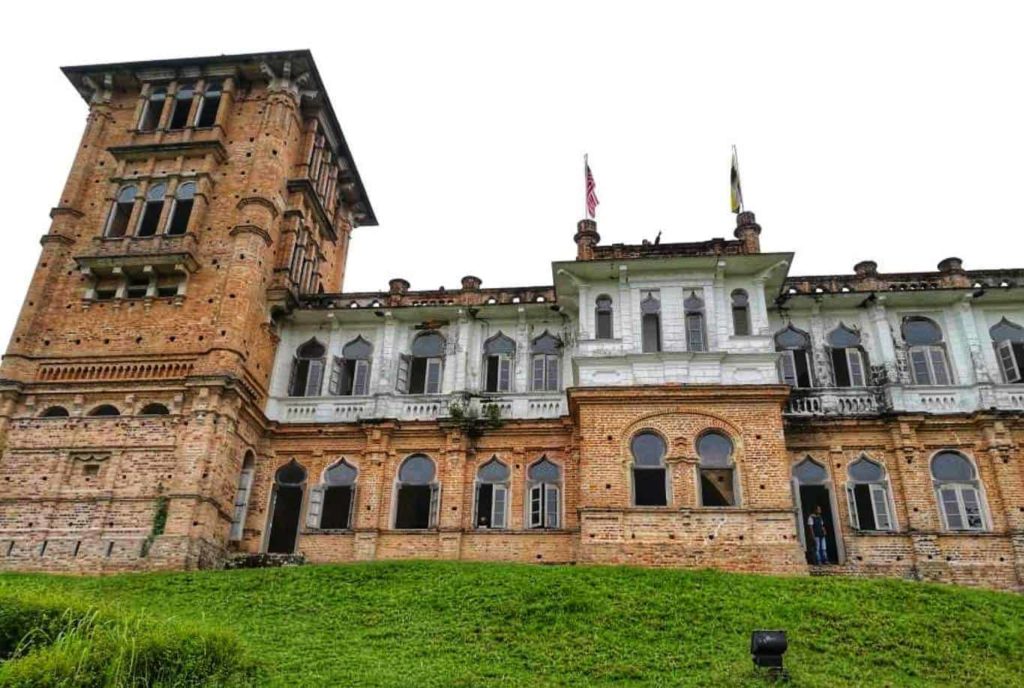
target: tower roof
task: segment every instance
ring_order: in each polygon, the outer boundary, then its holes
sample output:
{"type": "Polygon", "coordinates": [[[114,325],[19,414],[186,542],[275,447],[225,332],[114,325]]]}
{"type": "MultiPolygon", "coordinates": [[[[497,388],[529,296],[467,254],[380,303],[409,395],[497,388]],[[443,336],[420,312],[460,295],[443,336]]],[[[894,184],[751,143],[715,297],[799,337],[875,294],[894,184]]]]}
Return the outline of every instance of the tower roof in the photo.
{"type": "Polygon", "coordinates": [[[226,76],[236,76],[245,81],[268,80],[266,66],[272,74],[308,75],[302,80],[302,102],[304,107],[311,105],[320,109],[321,122],[338,158],[345,161],[356,188],[356,205],[362,217],[358,225],[375,227],[378,223],[368,196],[311,52],[311,50],[295,50],[126,62],[62,67],[63,72],[87,102],[91,102],[99,91],[109,91],[115,87],[132,88],[140,86],[142,81],[178,76],[184,74],[197,77],[203,74],[226,76]]]}

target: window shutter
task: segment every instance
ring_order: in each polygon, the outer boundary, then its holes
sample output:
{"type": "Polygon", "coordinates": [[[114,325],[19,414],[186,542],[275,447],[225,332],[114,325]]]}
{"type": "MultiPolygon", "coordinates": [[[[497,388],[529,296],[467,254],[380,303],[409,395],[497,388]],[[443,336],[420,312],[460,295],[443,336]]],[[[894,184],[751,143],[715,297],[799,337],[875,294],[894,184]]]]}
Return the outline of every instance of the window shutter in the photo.
{"type": "Polygon", "coordinates": [[[1005,382],[1012,383],[1021,381],[1021,372],[1013,350],[1012,341],[1002,341],[997,346],[997,354],[1005,382]]]}
{"type": "Polygon", "coordinates": [[[546,363],[547,367],[546,376],[546,391],[557,391],[560,389],[559,378],[559,358],[554,355],[548,355],[546,363]]]}
{"type": "Polygon", "coordinates": [[[946,385],[950,384],[950,377],[945,352],[941,347],[932,347],[929,352],[930,354],[935,381],[936,385],[946,385]]]}
{"type": "Polygon", "coordinates": [[[333,357],[332,362],[328,385],[328,394],[337,396],[341,394],[341,383],[343,360],[338,357],[333,357]]]}
{"type": "Polygon", "coordinates": [[[847,348],[845,350],[851,387],[860,387],[865,386],[866,382],[864,372],[863,360],[861,352],[855,348],[847,348]]]}
{"type": "Polygon", "coordinates": [[[859,520],[859,515],[857,509],[855,490],[855,486],[848,484],[846,488],[850,526],[855,529],[859,529],[860,525],[859,520]]]}
{"type": "Polygon", "coordinates": [[[357,360],[355,363],[355,369],[353,387],[353,395],[366,395],[369,391],[369,375],[370,369],[369,362],[365,360],[357,360]]]}
{"type": "Polygon", "coordinates": [[[960,488],[961,499],[963,503],[966,525],[967,529],[980,530],[984,527],[983,522],[978,491],[975,487],[965,486],[960,488]]]}
{"type": "Polygon", "coordinates": [[[234,541],[240,541],[243,535],[245,518],[247,510],[247,506],[252,484],[253,472],[250,468],[241,472],[234,507],[234,513],[229,540],[234,541]]]}
{"type": "Polygon", "coordinates": [[[921,349],[913,349],[909,352],[911,367],[912,377],[914,384],[921,385],[928,385],[932,384],[931,376],[929,370],[926,351],[921,349]]]}
{"type": "Polygon", "coordinates": [[[437,394],[441,392],[442,364],[442,359],[438,358],[432,358],[427,360],[427,369],[425,391],[428,394],[437,394]]]}
{"type": "Polygon", "coordinates": [[[747,307],[738,307],[734,306],[732,310],[733,320],[734,334],[738,336],[748,336],[750,333],[748,313],[747,307]]]}
{"type": "Polygon", "coordinates": [[[545,360],[543,355],[535,355],[532,362],[533,366],[533,371],[532,380],[533,378],[532,389],[535,391],[544,391],[545,360]]]}
{"type": "Polygon", "coordinates": [[[560,491],[557,486],[549,484],[545,486],[545,526],[551,528],[559,528],[560,504],[560,491]]]}
{"type": "Polygon", "coordinates": [[[411,363],[411,356],[403,354],[399,356],[397,376],[396,377],[396,391],[407,394],[409,390],[409,383],[411,363]]]}
{"type": "Polygon", "coordinates": [[[794,357],[792,351],[787,350],[782,352],[779,361],[779,366],[780,376],[783,383],[791,386],[796,387],[798,382],[797,377],[794,357]]]}
{"type": "Polygon", "coordinates": [[[350,500],[347,524],[348,529],[353,530],[355,529],[356,506],[358,493],[356,484],[352,484],[350,491],[350,500]]]}
{"type": "Polygon", "coordinates": [[[431,494],[430,509],[428,527],[432,528],[437,527],[439,513],[441,493],[441,484],[436,484],[431,487],[431,494]]]}
{"type": "Polygon", "coordinates": [[[532,485],[529,494],[530,494],[529,507],[530,505],[529,520],[529,526],[532,528],[543,527],[543,511],[542,507],[543,499],[543,485],[532,485]]]}
{"type": "Polygon", "coordinates": [[[706,349],[704,331],[704,319],[701,314],[691,313],[686,316],[687,342],[688,350],[692,352],[704,352],[706,349]]]}
{"type": "Polygon", "coordinates": [[[324,486],[318,485],[311,488],[307,510],[306,524],[307,528],[319,528],[324,495],[324,486]]]}
{"type": "Polygon", "coordinates": [[[321,391],[325,361],[323,359],[309,360],[309,371],[305,396],[319,396],[321,391]]]}
{"type": "Polygon", "coordinates": [[[940,490],[940,495],[947,528],[951,530],[963,530],[964,524],[959,500],[956,488],[950,487],[945,487],[940,490]]]}
{"type": "Polygon", "coordinates": [[[499,358],[498,381],[498,391],[508,392],[511,388],[511,359],[506,355],[504,355],[499,358]]]}
{"type": "Polygon", "coordinates": [[[887,486],[882,484],[873,484],[869,486],[874,510],[876,527],[879,530],[891,530],[892,528],[889,506],[887,486]]]}
{"type": "Polygon", "coordinates": [[[503,485],[493,485],[491,527],[494,528],[506,528],[506,522],[507,488],[503,485]]]}
{"type": "Polygon", "coordinates": [[[291,367],[288,385],[288,396],[301,396],[301,392],[295,389],[296,380],[299,364],[299,360],[297,356],[293,356],[293,362],[291,367]]]}

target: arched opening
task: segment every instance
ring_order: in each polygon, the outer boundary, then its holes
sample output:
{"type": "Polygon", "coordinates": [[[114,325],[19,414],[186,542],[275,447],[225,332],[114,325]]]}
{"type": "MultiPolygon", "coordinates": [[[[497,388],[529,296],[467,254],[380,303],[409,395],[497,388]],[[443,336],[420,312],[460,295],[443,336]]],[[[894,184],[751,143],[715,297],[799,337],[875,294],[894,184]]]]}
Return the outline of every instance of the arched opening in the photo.
{"type": "Polygon", "coordinates": [[[732,440],[722,432],[712,430],[701,435],[697,440],[696,447],[699,459],[699,472],[701,495],[701,505],[707,507],[716,507],[737,506],[738,504],[733,455],[734,447],[732,440]]]}
{"type": "Polygon", "coordinates": [[[166,189],[166,184],[161,183],[151,186],[147,192],[143,209],[136,232],[138,237],[146,237],[155,235],[159,226],[159,221],[163,211],[166,189]]]}
{"type": "Polygon", "coordinates": [[[561,514],[562,502],[561,497],[562,475],[560,466],[543,457],[530,466],[527,473],[528,481],[528,523],[530,528],[559,528],[561,524],[561,514]]]}
{"type": "Polygon", "coordinates": [[[641,352],[660,352],[662,348],[661,339],[660,316],[660,293],[656,291],[646,291],[641,302],[641,352]]]}
{"type": "Polygon", "coordinates": [[[279,468],[276,472],[271,504],[271,523],[268,536],[267,552],[290,554],[294,552],[298,533],[306,474],[306,470],[293,458],[289,463],[279,468]]]}
{"type": "Polygon", "coordinates": [[[325,470],[321,484],[311,490],[309,505],[307,512],[307,527],[314,528],[340,530],[351,529],[355,502],[356,480],[359,471],[344,459],[340,459],[325,470]]]}
{"type": "Polygon", "coordinates": [[[50,406],[42,412],[41,417],[48,418],[69,417],[70,414],[66,408],[62,406],[50,406]]]}
{"type": "Polygon", "coordinates": [[[255,469],[255,454],[250,450],[245,453],[236,491],[232,521],[229,536],[230,541],[236,542],[242,540],[255,469]]]}
{"type": "Polygon", "coordinates": [[[370,369],[372,354],[372,345],[360,336],[345,345],[342,350],[342,358],[334,357],[329,384],[329,393],[334,395],[347,396],[360,396],[369,394],[370,369]]]}
{"type": "Polygon", "coordinates": [[[510,476],[510,469],[494,455],[488,461],[478,468],[476,480],[474,518],[475,527],[482,529],[501,529],[507,527],[508,491],[508,484],[510,476]]]}
{"type": "Polygon", "coordinates": [[[949,531],[979,531],[986,529],[986,518],[980,483],[975,466],[967,457],[958,452],[945,450],[935,455],[931,462],[931,471],[944,526],[949,531]]]}
{"type": "Polygon", "coordinates": [[[532,390],[537,391],[558,391],[560,387],[560,377],[562,350],[562,340],[546,331],[533,340],[531,348],[532,360],[532,390]]]}
{"type": "Polygon", "coordinates": [[[135,204],[136,186],[128,185],[119,190],[111,206],[108,216],[104,233],[105,237],[123,237],[127,232],[135,204]]]}
{"type": "Polygon", "coordinates": [[[872,531],[888,531],[894,529],[893,507],[890,487],[884,466],[866,456],[862,456],[848,466],[847,496],[851,526],[857,530],[872,531]]]}
{"type": "Polygon", "coordinates": [[[1024,384],[1024,328],[1004,318],[990,329],[990,333],[1004,381],[1008,383],[1024,384]]]}
{"type": "Polygon", "coordinates": [[[805,332],[796,328],[791,324],[775,335],[776,351],[781,353],[779,361],[779,372],[781,381],[793,387],[802,388],[810,388],[813,384],[810,353],[811,347],[810,336],[805,332]]]}
{"type": "Polygon", "coordinates": [[[667,449],[664,439],[660,435],[645,429],[632,437],[630,444],[630,449],[633,459],[632,471],[633,485],[633,501],[636,506],[668,506],[668,475],[665,464],[667,449]]]}
{"type": "Polygon", "coordinates": [[[749,306],[749,297],[746,291],[741,289],[737,289],[732,292],[731,297],[733,328],[734,335],[741,336],[748,336],[751,332],[751,328],[749,306]]]}
{"type": "Polygon", "coordinates": [[[610,296],[603,294],[597,297],[595,304],[595,335],[596,339],[611,339],[614,337],[613,330],[613,303],[610,296]]]}
{"type": "Polygon", "coordinates": [[[161,87],[151,90],[142,111],[138,126],[139,132],[150,132],[155,130],[159,125],[160,120],[164,105],[166,101],[166,89],[161,87]]]}
{"type": "Polygon", "coordinates": [[[289,387],[289,396],[319,396],[321,391],[326,352],[325,346],[314,338],[299,346],[294,356],[289,387]]]}
{"type": "Polygon", "coordinates": [[[166,234],[173,236],[186,234],[194,205],[194,199],[197,185],[193,182],[186,182],[178,185],[167,224],[166,234]]]}
{"type": "Polygon", "coordinates": [[[808,563],[813,564],[826,564],[838,562],[840,553],[839,548],[838,534],[835,528],[834,503],[828,472],[824,465],[807,456],[793,468],[794,493],[800,517],[797,530],[801,540],[804,545],[808,563]]]}
{"type": "Polygon", "coordinates": [[[398,392],[414,394],[438,394],[442,392],[443,363],[446,344],[443,336],[437,332],[427,332],[421,334],[412,342],[411,355],[401,355],[396,385],[398,392]]]}
{"type": "Polygon", "coordinates": [[[907,354],[913,385],[946,385],[951,384],[950,370],[941,328],[929,318],[915,316],[905,318],[902,325],[902,335],[907,347],[907,354]]]}
{"type": "Polygon", "coordinates": [[[119,416],[120,414],[119,410],[114,406],[109,404],[102,404],[92,409],[88,414],[89,416],[98,417],[110,417],[119,416]]]}
{"type": "Polygon", "coordinates": [[[860,332],[841,323],[838,327],[827,336],[834,382],[837,387],[862,387],[868,385],[866,357],[862,344],[860,332]]]}
{"type": "Polygon", "coordinates": [[[171,116],[169,122],[168,129],[174,130],[183,128],[188,124],[194,93],[194,84],[190,83],[180,83],[174,98],[174,103],[171,116]]]}
{"type": "Polygon", "coordinates": [[[207,81],[200,97],[200,103],[197,108],[195,126],[201,128],[212,127],[216,123],[216,119],[220,104],[222,85],[220,81],[216,80],[207,81]]]}
{"type": "Polygon", "coordinates": [[[512,383],[512,372],[516,349],[515,341],[500,332],[487,340],[484,345],[485,371],[484,388],[486,392],[506,392],[511,391],[512,383]]]}
{"type": "Polygon", "coordinates": [[[140,415],[168,415],[169,411],[168,407],[160,403],[148,403],[141,410],[140,415]]]}
{"type": "Polygon", "coordinates": [[[695,292],[691,292],[690,296],[684,300],[684,314],[687,350],[691,352],[706,352],[708,348],[705,323],[704,302],[695,292]]]}
{"type": "Polygon", "coordinates": [[[433,460],[421,453],[408,457],[399,468],[396,485],[395,529],[424,529],[436,527],[440,500],[440,486],[436,479],[436,468],[433,460]]]}

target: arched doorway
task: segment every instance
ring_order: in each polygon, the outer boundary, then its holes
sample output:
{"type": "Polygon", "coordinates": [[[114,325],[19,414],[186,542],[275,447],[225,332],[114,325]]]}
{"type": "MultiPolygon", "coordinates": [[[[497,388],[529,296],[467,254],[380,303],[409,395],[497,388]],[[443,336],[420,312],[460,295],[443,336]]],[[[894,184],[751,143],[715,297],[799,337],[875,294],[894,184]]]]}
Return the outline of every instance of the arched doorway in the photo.
{"type": "Polygon", "coordinates": [[[821,515],[825,524],[827,550],[829,563],[841,563],[843,553],[835,515],[834,498],[828,472],[825,466],[810,457],[806,457],[793,467],[793,482],[794,496],[799,516],[797,530],[804,548],[808,563],[814,563],[814,540],[808,533],[808,520],[817,507],[821,507],[821,515]]]}
{"type": "Polygon", "coordinates": [[[306,475],[306,471],[295,459],[278,469],[275,475],[275,482],[270,504],[270,527],[267,542],[267,552],[290,554],[294,552],[298,531],[306,475]]]}

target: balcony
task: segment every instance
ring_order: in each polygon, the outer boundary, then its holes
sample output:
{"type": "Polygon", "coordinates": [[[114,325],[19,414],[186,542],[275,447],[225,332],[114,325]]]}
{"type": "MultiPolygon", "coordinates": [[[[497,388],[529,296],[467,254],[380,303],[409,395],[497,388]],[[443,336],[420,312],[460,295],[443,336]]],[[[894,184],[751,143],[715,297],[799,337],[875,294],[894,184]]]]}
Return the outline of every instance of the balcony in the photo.
{"type": "Polygon", "coordinates": [[[164,234],[144,237],[131,236],[117,237],[95,237],[92,241],[93,246],[88,252],[75,258],[80,266],[94,269],[106,267],[151,264],[182,265],[190,272],[194,272],[199,266],[194,256],[197,240],[193,233],[172,236],[164,234]]]}
{"type": "Polygon", "coordinates": [[[870,388],[822,388],[820,389],[794,389],[784,412],[786,415],[803,417],[816,416],[868,416],[877,415],[885,410],[874,390],[870,388]]]}
{"type": "MultiPolygon", "coordinates": [[[[357,422],[364,419],[391,418],[402,420],[434,420],[449,416],[450,404],[463,401],[463,395],[401,395],[386,394],[364,397],[279,397],[268,400],[267,417],[286,423],[334,423],[357,422]]],[[[557,418],[567,413],[564,394],[560,392],[548,393],[533,393],[490,395],[470,398],[469,409],[482,415],[484,405],[497,405],[503,420],[557,418]]]]}

